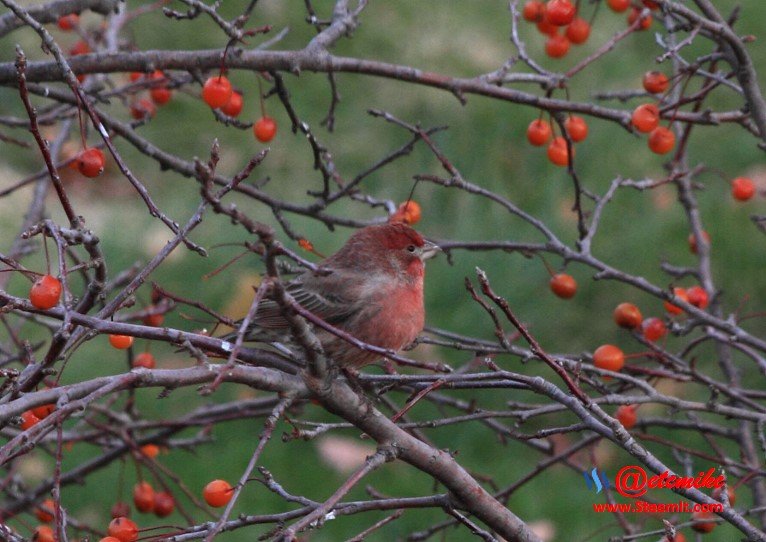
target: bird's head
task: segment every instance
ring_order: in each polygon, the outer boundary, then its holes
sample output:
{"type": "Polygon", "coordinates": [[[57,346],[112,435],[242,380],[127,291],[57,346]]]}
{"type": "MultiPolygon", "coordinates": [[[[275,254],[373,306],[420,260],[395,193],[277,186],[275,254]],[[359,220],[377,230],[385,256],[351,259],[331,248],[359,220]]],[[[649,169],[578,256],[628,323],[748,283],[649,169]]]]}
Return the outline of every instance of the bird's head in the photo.
{"type": "Polygon", "coordinates": [[[352,258],[355,264],[370,269],[382,269],[392,266],[396,271],[405,273],[409,275],[423,276],[423,262],[432,257],[441,250],[437,245],[424,239],[419,233],[404,223],[396,222],[370,226],[358,230],[335,256],[336,260],[344,263],[352,258]]]}

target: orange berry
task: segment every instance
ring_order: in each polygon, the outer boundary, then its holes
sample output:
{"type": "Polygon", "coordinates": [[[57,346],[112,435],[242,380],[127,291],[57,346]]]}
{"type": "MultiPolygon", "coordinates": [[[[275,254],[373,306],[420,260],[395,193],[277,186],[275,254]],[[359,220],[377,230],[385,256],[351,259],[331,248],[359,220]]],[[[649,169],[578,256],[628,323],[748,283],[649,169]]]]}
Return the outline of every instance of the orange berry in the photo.
{"type": "Polygon", "coordinates": [[[595,350],[593,354],[593,361],[595,366],[602,369],[613,371],[619,371],[624,365],[625,357],[623,351],[619,348],[610,344],[604,344],[595,350]]]}
{"type": "Polygon", "coordinates": [[[525,20],[531,22],[537,22],[541,20],[543,16],[544,12],[544,7],[543,3],[538,0],[529,0],[524,4],[522,15],[525,20]]]}
{"type": "MultiPolygon", "coordinates": [[[[160,327],[164,320],[164,315],[159,313],[154,313],[156,314],[152,314],[145,316],[142,320],[142,324],[153,327],[160,327]]],[[[150,310],[155,307],[149,307],[150,310]]]]}
{"type": "Polygon", "coordinates": [[[108,529],[108,534],[122,542],[135,542],[138,538],[138,528],[135,522],[126,517],[117,517],[110,522],[108,529]]]}
{"type": "Polygon", "coordinates": [[[174,511],[175,503],[173,496],[167,492],[159,492],[155,494],[154,513],[159,517],[165,517],[169,515],[174,511]]]}
{"type": "Polygon", "coordinates": [[[639,131],[645,133],[651,132],[659,126],[660,116],[659,108],[654,104],[648,103],[640,105],[634,109],[631,118],[632,125],[639,131]]]}
{"type": "Polygon", "coordinates": [[[700,533],[709,533],[714,530],[718,523],[712,521],[715,517],[714,513],[701,511],[692,513],[692,522],[691,529],[700,533]]]}
{"type": "Polygon", "coordinates": [[[624,302],[618,305],[613,312],[613,317],[616,324],[621,327],[628,329],[634,329],[640,326],[643,320],[642,315],[638,307],[631,303],[624,302]]]}
{"type": "MultiPolygon", "coordinates": [[[[640,16],[642,10],[634,7],[628,17],[628,25],[633,25],[640,16]]],[[[646,30],[650,27],[652,23],[652,19],[651,15],[647,15],[646,17],[642,19],[637,29],[638,31],[646,30]]]]}
{"type": "Polygon", "coordinates": [[[227,103],[221,109],[222,112],[228,116],[233,117],[237,117],[240,113],[243,107],[243,98],[242,94],[236,91],[232,91],[231,97],[227,103]]]}
{"type": "MultiPolygon", "coordinates": [[[[728,497],[729,505],[733,507],[736,502],[736,495],[734,490],[731,486],[727,486],[727,493],[728,497]]],[[[721,487],[714,489],[712,493],[712,498],[717,500],[723,502],[722,495],[723,492],[721,487]]]]}
{"type": "Polygon", "coordinates": [[[45,418],[53,412],[55,411],[55,404],[45,404],[31,409],[31,411],[37,418],[41,420],[45,418]]]}
{"type": "Polygon", "coordinates": [[[570,115],[565,121],[565,129],[573,142],[580,142],[586,139],[588,134],[588,126],[585,120],[581,117],[574,115],[570,115]]]}
{"type": "Polygon", "coordinates": [[[642,331],[645,339],[649,341],[654,342],[665,336],[667,332],[667,329],[664,323],[661,319],[654,317],[644,320],[642,327],[642,331]]]}
{"type": "Polygon", "coordinates": [[[588,40],[591,29],[590,24],[584,19],[576,17],[569,26],[567,26],[565,34],[571,43],[578,44],[578,45],[584,43],[588,40]]]}
{"type": "Polygon", "coordinates": [[[145,481],[141,481],[134,486],[133,497],[134,504],[139,511],[144,512],[148,512],[153,511],[155,500],[155,492],[151,484],[145,481]]]}
{"type": "Polygon", "coordinates": [[[559,297],[565,299],[571,298],[576,294],[577,284],[575,280],[571,275],[561,273],[553,276],[550,281],[549,285],[554,294],[559,297]]]}
{"type": "Polygon", "coordinates": [[[312,243],[306,239],[298,239],[298,243],[301,248],[307,251],[311,252],[315,249],[314,248],[312,243]]]}
{"type": "Polygon", "coordinates": [[[411,225],[416,223],[421,220],[422,211],[420,205],[414,201],[410,200],[402,203],[394,214],[390,217],[389,222],[402,222],[411,225]]]}
{"type": "Polygon", "coordinates": [[[619,13],[627,10],[630,6],[630,0],[607,0],[608,7],[614,11],[619,13]]]}
{"type": "Polygon", "coordinates": [[[64,31],[70,31],[74,29],[79,23],[79,16],[73,13],[72,14],[64,15],[59,18],[57,22],[57,26],[64,31]]]}
{"type": "Polygon", "coordinates": [[[106,161],[104,154],[99,148],[86,148],[77,155],[76,162],[78,171],[83,175],[89,178],[94,178],[102,174],[104,170],[106,161]]]}
{"type": "Polygon", "coordinates": [[[210,77],[204,84],[202,92],[202,98],[213,109],[225,106],[230,100],[232,93],[231,83],[224,75],[210,77]]]}
{"type": "Polygon", "coordinates": [[[37,424],[41,420],[33,414],[31,410],[27,410],[29,411],[24,411],[21,415],[21,419],[22,421],[20,426],[22,430],[27,430],[37,424]]]}
{"type": "Polygon", "coordinates": [[[117,538],[112,536],[108,536],[100,539],[99,542],[121,542],[120,539],[117,538]]]}
{"type": "Polygon", "coordinates": [[[644,89],[648,92],[656,94],[665,92],[669,85],[668,77],[663,73],[659,71],[649,71],[644,74],[642,82],[644,89]]]}
{"type": "Polygon", "coordinates": [[[153,369],[156,365],[156,361],[154,357],[151,353],[147,352],[143,352],[134,357],[132,364],[132,368],[141,367],[149,369],[153,369]]]}
{"type": "Polygon", "coordinates": [[[542,146],[552,137],[552,130],[550,124],[546,121],[542,119],[536,119],[531,122],[528,127],[526,133],[529,143],[535,146],[542,146]]]}
{"type": "Polygon", "coordinates": [[[545,53],[552,58],[559,58],[563,57],[567,54],[570,47],[569,40],[565,35],[553,34],[547,38],[545,45],[545,53]]]}
{"type": "Polygon", "coordinates": [[[275,137],[277,130],[277,125],[274,119],[268,116],[263,116],[255,122],[253,129],[255,137],[260,141],[265,143],[270,141],[275,137]]]}
{"type": "Polygon", "coordinates": [[[54,510],[55,504],[53,500],[49,498],[44,500],[39,507],[35,509],[35,515],[40,522],[47,523],[53,521],[54,517],[54,510]]]}
{"type": "Polygon", "coordinates": [[[91,49],[89,45],[83,40],[79,40],[70,48],[69,52],[71,56],[78,56],[84,54],[90,53],[91,49]]]}
{"type": "Polygon", "coordinates": [[[109,337],[109,341],[112,346],[117,349],[127,349],[132,345],[133,341],[133,337],[131,336],[115,334],[111,334],[109,337]]]}
{"type": "Polygon", "coordinates": [[[33,542],[55,542],[56,540],[53,529],[47,525],[41,525],[37,527],[36,526],[32,539],[33,542]]]}
{"type": "Polygon", "coordinates": [[[755,183],[750,178],[744,177],[738,177],[733,179],[731,183],[732,196],[739,201],[746,201],[750,199],[755,195],[756,191],[755,183]]]}
{"type": "MultiPolygon", "coordinates": [[[[567,166],[569,162],[569,152],[565,138],[561,136],[557,136],[552,140],[547,149],[547,154],[550,161],[557,166],[567,166]]],[[[572,157],[574,157],[574,148],[572,148],[572,157]]]]}
{"type": "Polygon", "coordinates": [[[705,289],[699,286],[693,286],[686,291],[688,302],[693,305],[701,309],[705,309],[709,304],[709,297],[705,289]]]}
{"type": "Polygon", "coordinates": [[[137,120],[154,117],[156,113],[156,108],[153,101],[145,98],[142,98],[131,105],[130,110],[131,117],[137,120]]]}
{"type": "Polygon", "coordinates": [[[140,447],[141,453],[150,458],[155,458],[158,456],[160,449],[156,444],[149,443],[140,447]]]}
{"type": "Polygon", "coordinates": [[[660,126],[659,126],[650,133],[648,140],[648,145],[651,151],[657,154],[665,154],[671,151],[675,145],[675,135],[670,129],[660,126]]]}
{"type": "Polygon", "coordinates": [[[221,507],[226,505],[231,500],[233,493],[233,487],[225,480],[216,479],[206,485],[203,491],[203,497],[207,504],[213,507],[221,507]]]}
{"type": "Polygon", "coordinates": [[[667,536],[662,539],[662,542],[687,542],[684,534],[677,531],[672,541],[667,537],[667,536]]]}
{"type": "MultiPolygon", "coordinates": [[[[667,312],[674,315],[681,314],[684,310],[668,301],[664,301],[663,304],[667,312]]],[[[674,287],[673,292],[674,296],[681,300],[681,301],[688,302],[688,297],[687,293],[685,289],[680,287],[674,287]]]]}
{"type": "Polygon", "coordinates": [[[29,297],[30,302],[36,309],[46,310],[54,307],[58,304],[62,290],[62,285],[60,281],[51,275],[46,274],[37,279],[32,286],[30,290],[29,297]]]}
{"type": "Polygon", "coordinates": [[[623,425],[625,429],[630,429],[634,427],[637,421],[637,417],[636,413],[637,405],[621,405],[617,410],[615,416],[618,421],[623,425]]]}
{"type": "Polygon", "coordinates": [[[549,0],[545,10],[545,16],[549,23],[558,26],[565,26],[569,24],[574,20],[576,13],[576,8],[570,0],[549,0]]]}
{"type": "Polygon", "coordinates": [[[536,27],[539,32],[544,35],[549,36],[558,34],[558,27],[550,23],[545,16],[545,10],[543,12],[542,18],[536,23],[536,27]]]}
{"type": "Polygon", "coordinates": [[[150,95],[153,102],[158,105],[163,105],[167,103],[171,100],[173,92],[166,86],[159,86],[151,89],[150,91],[150,95]]]}
{"type": "MultiPolygon", "coordinates": [[[[697,240],[694,233],[690,233],[688,237],[688,242],[690,251],[694,254],[697,254],[698,250],[697,249],[697,240]]],[[[711,238],[707,231],[702,230],[701,235],[708,245],[710,246],[711,238]]]]}

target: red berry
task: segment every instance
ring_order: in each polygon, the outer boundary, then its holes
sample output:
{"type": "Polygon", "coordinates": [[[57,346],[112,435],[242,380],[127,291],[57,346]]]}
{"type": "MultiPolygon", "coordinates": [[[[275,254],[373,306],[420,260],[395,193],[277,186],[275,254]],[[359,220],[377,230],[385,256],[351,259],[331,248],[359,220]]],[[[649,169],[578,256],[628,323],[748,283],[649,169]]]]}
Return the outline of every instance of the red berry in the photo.
{"type": "Polygon", "coordinates": [[[755,183],[750,178],[744,177],[737,177],[731,181],[732,196],[739,201],[746,201],[750,199],[755,195],[756,191],[755,183]]]}
{"type": "Polygon", "coordinates": [[[545,47],[546,54],[552,58],[560,58],[566,55],[569,49],[570,45],[569,39],[566,36],[557,34],[553,34],[546,40],[545,47]]]}
{"type": "Polygon", "coordinates": [[[87,148],[80,152],[76,159],[77,169],[83,175],[90,178],[94,178],[102,174],[104,170],[106,161],[103,152],[97,148],[87,148]]]}
{"type": "Polygon", "coordinates": [[[86,54],[91,52],[90,46],[83,40],[79,40],[70,48],[69,52],[71,56],[76,56],[86,54]]]}
{"type": "Polygon", "coordinates": [[[37,418],[41,420],[45,418],[55,411],[55,404],[45,404],[31,409],[31,411],[37,418]]]}
{"type": "Polygon", "coordinates": [[[623,351],[614,345],[608,344],[604,344],[595,350],[593,354],[593,361],[595,366],[602,369],[613,371],[619,371],[624,365],[625,357],[623,351]]]}
{"type": "Polygon", "coordinates": [[[99,538],[99,542],[121,542],[120,539],[116,538],[112,536],[108,536],[100,539],[99,538]]]}
{"type": "Polygon", "coordinates": [[[156,113],[156,108],[152,100],[142,98],[131,105],[130,110],[131,117],[137,120],[154,117],[156,113]]]}
{"type": "Polygon", "coordinates": [[[649,103],[638,106],[632,113],[631,121],[634,127],[639,131],[645,133],[649,133],[659,126],[660,116],[659,108],[655,104],[649,103]]]}
{"type": "MultiPolygon", "coordinates": [[[[663,304],[667,312],[674,315],[681,314],[684,310],[668,301],[664,301],[663,304]]],[[[674,287],[673,292],[674,296],[682,301],[689,302],[687,293],[685,289],[680,287],[674,287]]]]}
{"type": "Polygon", "coordinates": [[[35,542],[55,542],[56,540],[53,530],[50,526],[46,525],[39,525],[35,530],[32,539],[35,542]]]}
{"type": "Polygon", "coordinates": [[[133,337],[131,336],[115,334],[109,334],[109,341],[112,346],[117,349],[127,349],[132,345],[133,341],[133,337]]]}
{"type": "Polygon", "coordinates": [[[549,22],[545,16],[545,10],[543,10],[543,14],[541,19],[536,23],[536,27],[539,32],[544,35],[548,36],[557,35],[559,27],[554,25],[549,22]]]}
{"type": "Polygon", "coordinates": [[[691,529],[700,533],[709,533],[714,530],[718,523],[712,521],[716,516],[712,512],[701,511],[692,513],[692,522],[691,529]]]}
{"type": "Polygon", "coordinates": [[[420,205],[416,202],[412,200],[401,203],[396,212],[389,218],[389,222],[402,222],[411,225],[416,223],[421,220],[422,211],[420,205]]]}
{"type": "Polygon", "coordinates": [[[664,73],[657,71],[649,71],[644,74],[642,82],[644,89],[648,92],[656,94],[665,92],[670,84],[668,78],[664,73]]]}
{"type": "Polygon", "coordinates": [[[608,7],[614,11],[619,13],[627,10],[630,6],[630,0],[607,0],[608,7]]]}
{"type": "Polygon", "coordinates": [[[667,329],[664,323],[661,319],[654,317],[644,320],[642,327],[643,334],[645,339],[651,342],[655,342],[666,335],[667,329]]]}
{"type": "Polygon", "coordinates": [[[35,281],[30,290],[29,299],[32,305],[37,309],[46,310],[54,307],[58,304],[62,290],[61,282],[56,278],[50,275],[43,275],[35,281]]]}
{"type": "Polygon", "coordinates": [[[541,146],[548,142],[552,135],[552,130],[550,124],[546,121],[542,119],[536,119],[531,122],[528,127],[526,133],[529,143],[535,146],[541,146]]]}
{"type": "Polygon", "coordinates": [[[30,428],[39,423],[40,419],[33,414],[31,410],[22,412],[21,417],[22,421],[20,426],[22,430],[26,430],[30,428]]]}
{"type": "Polygon", "coordinates": [[[47,523],[53,521],[54,517],[54,510],[55,504],[53,500],[49,498],[44,500],[39,507],[35,509],[35,514],[37,518],[40,522],[47,523]]]}
{"type": "Polygon", "coordinates": [[[663,538],[661,542],[687,542],[686,538],[684,534],[677,531],[672,541],[667,536],[663,538]]]}
{"type": "Polygon", "coordinates": [[[271,141],[275,137],[277,130],[277,125],[274,119],[268,116],[263,116],[254,123],[253,130],[256,138],[263,143],[271,141]]]}
{"type": "Polygon", "coordinates": [[[636,411],[637,405],[621,405],[617,410],[615,416],[619,422],[623,425],[625,429],[630,429],[634,427],[636,423],[637,419],[636,411]]]}
{"type": "Polygon", "coordinates": [[[159,492],[155,494],[154,513],[159,517],[165,517],[170,515],[174,511],[175,505],[173,496],[167,492],[159,492]]]}
{"type": "Polygon", "coordinates": [[[156,365],[156,361],[154,357],[151,353],[147,352],[142,352],[135,357],[132,364],[132,367],[143,367],[149,369],[153,369],[156,365]]]}
{"type": "MultiPolygon", "coordinates": [[[[633,25],[639,18],[641,14],[642,10],[634,7],[628,17],[628,25],[633,25]]],[[[646,30],[650,27],[652,23],[652,19],[651,15],[647,15],[646,17],[642,19],[638,26],[637,30],[646,30]]]]}
{"type": "Polygon", "coordinates": [[[243,99],[242,94],[236,91],[233,91],[229,100],[221,109],[223,113],[231,117],[237,117],[240,113],[243,107],[243,99]]]}
{"type": "Polygon", "coordinates": [[[567,26],[565,34],[571,43],[578,44],[578,45],[586,42],[590,34],[591,28],[589,23],[584,19],[578,17],[573,20],[571,24],[567,26]]]}
{"type": "MultiPolygon", "coordinates": [[[[554,164],[560,166],[567,166],[569,161],[569,152],[565,138],[561,136],[557,136],[550,143],[547,150],[547,154],[550,161],[554,164]]],[[[574,157],[574,148],[572,148],[572,157],[574,157]]]]}
{"type": "Polygon", "coordinates": [[[647,7],[652,10],[658,10],[661,6],[656,2],[652,0],[642,0],[642,3],[647,7]]]}
{"type": "MultiPolygon", "coordinates": [[[[727,492],[729,505],[733,507],[736,502],[736,495],[734,490],[731,486],[727,486],[727,492]]],[[[714,489],[711,495],[713,499],[723,502],[722,496],[723,490],[722,492],[723,487],[719,487],[714,489]]]]}
{"type": "Polygon", "coordinates": [[[57,24],[60,29],[64,31],[70,31],[74,29],[79,23],[79,16],[73,13],[72,14],[64,15],[58,19],[57,24]]]}
{"type": "Polygon", "coordinates": [[[172,91],[165,85],[161,86],[155,87],[150,90],[150,95],[154,103],[158,105],[163,105],[167,103],[171,100],[172,96],[172,91]]]}
{"type": "Polygon", "coordinates": [[[531,22],[537,22],[542,20],[545,10],[544,5],[541,1],[537,0],[528,0],[523,7],[523,11],[522,15],[525,20],[531,22]]]}
{"type": "Polygon", "coordinates": [[[634,329],[640,326],[643,320],[642,315],[638,307],[634,304],[625,302],[618,305],[613,312],[613,317],[616,324],[621,327],[628,329],[634,329]]]}
{"type": "Polygon", "coordinates": [[[149,512],[154,510],[155,494],[153,487],[148,482],[142,481],[134,485],[133,496],[134,504],[139,511],[144,512],[149,512]]]}
{"type": "Polygon", "coordinates": [[[144,77],[144,74],[140,72],[131,72],[129,76],[129,80],[132,82],[135,82],[144,77]]]}
{"type": "Polygon", "coordinates": [[[231,499],[233,494],[233,489],[229,483],[224,480],[216,479],[206,485],[203,491],[203,498],[210,506],[217,507],[225,506],[231,499]]]}
{"type": "MultiPolygon", "coordinates": [[[[697,254],[698,250],[697,249],[697,240],[693,232],[689,234],[688,239],[689,249],[693,254],[697,254]]],[[[702,230],[701,234],[703,238],[709,246],[711,242],[711,238],[707,231],[702,230]]]]}
{"type": "Polygon", "coordinates": [[[123,501],[118,501],[113,505],[111,509],[110,514],[112,518],[125,517],[129,517],[131,510],[129,504],[123,501]]]}
{"type": "Polygon", "coordinates": [[[588,126],[585,120],[581,117],[574,115],[570,115],[565,121],[565,129],[573,142],[580,142],[586,139],[588,134],[588,126]]]}
{"type": "Polygon", "coordinates": [[[108,529],[108,534],[113,537],[117,538],[121,542],[135,542],[138,538],[138,527],[133,521],[125,517],[117,517],[110,522],[108,529]]]}
{"type": "Polygon", "coordinates": [[[701,309],[705,309],[709,304],[709,297],[705,289],[699,286],[693,286],[686,291],[688,302],[693,305],[701,309]]]}
{"type": "Polygon", "coordinates": [[[577,284],[574,278],[567,274],[561,273],[553,276],[549,283],[550,288],[556,296],[565,299],[570,299],[576,294],[577,288],[577,284]]]}
{"type": "Polygon", "coordinates": [[[570,0],[550,0],[546,7],[545,16],[550,23],[557,26],[565,26],[571,23],[575,17],[576,9],[570,0]]]}
{"type": "Polygon", "coordinates": [[[648,145],[651,151],[657,154],[665,154],[671,151],[675,145],[675,135],[671,130],[665,127],[659,126],[650,133],[648,140],[648,145]]]}
{"type": "Polygon", "coordinates": [[[210,77],[203,86],[202,95],[203,100],[213,109],[222,107],[228,103],[232,94],[231,82],[223,75],[210,77]]]}

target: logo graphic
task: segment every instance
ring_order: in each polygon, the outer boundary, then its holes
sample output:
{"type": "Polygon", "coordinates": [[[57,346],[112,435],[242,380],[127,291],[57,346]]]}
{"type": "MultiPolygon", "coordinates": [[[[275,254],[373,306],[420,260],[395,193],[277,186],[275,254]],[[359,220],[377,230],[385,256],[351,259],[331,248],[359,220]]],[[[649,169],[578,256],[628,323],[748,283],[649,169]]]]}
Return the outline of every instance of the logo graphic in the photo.
{"type": "Polygon", "coordinates": [[[582,472],[588,489],[592,489],[592,486],[595,487],[596,493],[600,493],[604,489],[610,489],[610,482],[605,472],[599,471],[595,467],[589,472],[582,472]]]}

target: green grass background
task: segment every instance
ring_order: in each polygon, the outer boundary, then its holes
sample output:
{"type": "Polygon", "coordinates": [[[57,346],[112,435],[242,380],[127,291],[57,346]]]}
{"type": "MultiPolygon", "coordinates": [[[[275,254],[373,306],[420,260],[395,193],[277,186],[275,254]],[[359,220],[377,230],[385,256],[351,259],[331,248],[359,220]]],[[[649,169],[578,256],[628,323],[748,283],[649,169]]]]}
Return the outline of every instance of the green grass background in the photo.
{"type": "MultiPolygon", "coordinates": [[[[549,164],[543,150],[528,146],[524,132],[536,109],[469,95],[464,107],[449,93],[388,80],[338,73],[341,97],[334,134],[319,127],[329,104],[329,87],[323,74],[284,75],[296,110],[331,151],[340,174],[347,180],[409,139],[402,130],[365,114],[368,108],[382,109],[424,127],[448,125],[434,140],[468,180],[506,197],[541,219],[569,243],[576,239],[571,182],[564,171],[549,164]]],[[[450,265],[443,256],[429,264],[426,294],[429,324],[492,339],[491,324],[465,292],[462,280],[480,265],[548,351],[578,353],[609,341],[632,353],[642,348],[612,324],[610,311],[622,300],[637,302],[647,316],[661,314],[661,303],[619,283],[592,280],[592,270],[573,264],[566,268],[579,282],[578,296],[566,303],[552,296],[542,262],[516,254],[455,252],[450,265]]],[[[446,2],[398,0],[370,3],[352,40],[341,40],[334,53],[388,61],[455,76],[473,76],[493,70],[516,53],[509,41],[510,19],[505,1],[446,2]]],[[[753,227],[748,215],[765,211],[762,197],[744,205],[731,201],[726,180],[743,173],[766,181],[763,156],[754,139],[737,126],[697,127],[689,146],[689,165],[706,164],[710,169],[699,177],[705,188],[697,193],[706,227],[713,237],[714,277],[724,293],[725,311],[758,312],[765,298],[766,238],[753,227]]],[[[608,263],[665,286],[671,280],[658,269],[661,261],[693,266],[686,242],[688,227],[672,187],[647,192],[622,189],[605,211],[593,253],[608,263]]],[[[147,261],[170,235],[152,219],[125,179],[112,167],[103,178],[91,182],[71,176],[67,181],[75,208],[101,239],[110,273],[147,261]]],[[[581,475],[558,465],[526,484],[509,502],[514,512],[525,520],[550,522],[557,540],[604,540],[621,532],[611,517],[593,514],[589,505],[604,499],[586,490],[581,475]]],[[[214,137],[222,144],[221,173],[235,173],[262,147],[249,132],[218,125],[193,88],[176,96],[141,133],[156,144],[185,158],[206,157],[214,137]]],[[[421,182],[414,197],[424,205],[420,231],[434,239],[541,241],[531,228],[488,201],[421,182]]],[[[181,249],[150,278],[182,296],[197,298],[219,311],[248,306],[248,285],[262,268],[255,258],[247,257],[213,279],[202,278],[238,252],[236,248],[216,248],[207,259],[181,249]]],[[[660,178],[664,160],[648,151],[644,140],[604,121],[589,118],[590,138],[577,147],[577,166],[582,181],[590,191],[603,194],[613,177],[660,178]]],[[[236,481],[249,459],[262,429],[262,419],[221,424],[212,431],[214,442],[191,451],[175,450],[159,459],[197,493],[214,476],[236,481]]],[[[543,457],[517,442],[498,443],[497,437],[478,423],[427,431],[435,445],[457,452],[459,462],[474,473],[492,476],[501,488],[530,472],[543,457]]],[[[266,106],[281,128],[255,178],[270,177],[266,192],[301,203],[312,202],[306,192],[322,186],[305,138],[289,132],[289,119],[273,97],[266,106]]],[[[281,422],[260,461],[288,491],[322,501],[346,477],[321,458],[315,442],[280,442],[279,435],[291,427],[281,422]]],[[[655,58],[661,54],[652,31],[629,37],[604,58],[572,79],[569,92],[573,100],[588,100],[595,93],[639,88],[642,73],[657,68],[655,58]]],[[[140,49],[201,49],[221,47],[225,40],[209,20],[170,22],[157,11],[134,20],[127,29],[140,49]]],[[[119,139],[118,149],[166,213],[183,224],[195,209],[199,191],[194,181],[160,170],[119,139]]],[[[63,502],[73,516],[106,526],[109,507],[118,497],[119,468],[116,464],[63,491],[63,502]]],[[[444,174],[438,162],[423,144],[411,154],[365,180],[363,189],[378,198],[405,201],[416,173],[444,174]]],[[[136,392],[140,412],[149,418],[180,415],[199,405],[252,395],[246,390],[227,384],[209,398],[185,388],[158,400],[156,389],[136,392]]],[[[625,26],[624,17],[602,8],[596,19],[591,40],[560,61],[544,58],[542,37],[526,24],[520,29],[530,54],[547,68],[565,71],[625,26]]],[[[442,490],[427,477],[402,463],[387,464],[352,491],[348,499],[363,499],[366,483],[389,496],[419,496],[442,490]]],[[[303,1],[262,0],[251,23],[291,29],[279,48],[300,48],[315,32],[304,21],[303,1]]],[[[68,361],[63,383],[125,370],[125,355],[109,349],[101,336],[85,345],[68,361]]],[[[380,512],[333,520],[304,538],[316,541],[344,540],[385,516],[380,512]]],[[[326,255],[338,248],[351,232],[341,227],[334,233],[303,217],[287,216],[292,226],[326,255]]],[[[440,510],[410,511],[369,540],[396,540],[445,518],[440,510]]],[[[210,213],[192,238],[205,246],[248,240],[247,234],[210,213]]],[[[245,489],[234,513],[265,514],[292,508],[254,482],[245,489]]],[[[6,145],[0,180],[4,187],[41,167],[36,152],[20,153],[6,145]]],[[[0,226],[4,233],[1,250],[8,250],[31,192],[27,190],[0,201],[0,226]]],[[[766,18],[766,2],[745,0],[738,33],[758,35],[766,18]]],[[[482,408],[500,408],[508,401],[542,402],[537,398],[511,391],[449,394],[465,398],[478,397],[482,408]]],[[[34,58],[41,56],[36,36],[24,29],[1,41],[2,61],[11,61],[16,41],[34,58]]],[[[244,119],[258,118],[257,87],[253,73],[234,73],[231,80],[245,91],[244,119]]],[[[38,450],[19,467],[28,483],[52,473],[52,460],[38,450]]],[[[382,210],[343,200],[329,211],[362,219],[383,218],[382,210]]],[[[599,464],[611,475],[631,460],[611,445],[599,446],[599,464]]],[[[162,366],[187,365],[193,362],[159,344],[152,347],[162,366]]],[[[205,318],[185,308],[167,318],[166,325],[189,330],[203,326],[182,316],[205,318]]],[[[279,228],[268,208],[239,199],[235,202],[253,217],[279,228]]],[[[497,363],[512,370],[553,377],[536,362],[522,366],[516,359],[500,357],[497,363]]],[[[65,471],[100,451],[82,443],[65,456],[65,471]]],[[[521,426],[526,431],[574,422],[573,416],[561,414],[521,426]]],[[[716,91],[709,104],[717,108],[738,108],[742,103],[728,91],[716,91]]],[[[13,90],[1,89],[0,112],[22,114],[13,90]]],[[[222,541],[249,541],[269,527],[255,527],[219,536],[222,541]]],[[[656,434],[707,450],[700,437],[655,430],[656,434]]],[[[456,364],[467,361],[464,354],[430,348],[427,355],[456,364]]],[[[334,420],[311,404],[292,417],[313,420],[334,420]]],[[[740,360],[749,386],[763,388],[762,378],[746,360],[740,360]]],[[[749,46],[757,68],[765,68],[766,48],[757,40],[749,46]]],[[[727,525],[705,538],[712,541],[736,540],[739,533],[727,525]]],[[[698,350],[699,365],[718,377],[711,350],[698,350]]],[[[709,52],[709,43],[701,38],[683,52],[687,59],[709,52]]],[[[416,420],[442,416],[424,401],[411,413],[416,420]]],[[[166,521],[139,515],[141,527],[183,522],[177,514],[166,521]]],[[[29,284],[21,277],[11,279],[10,291],[23,296],[29,284]]],[[[763,319],[751,319],[744,326],[758,336],[764,333],[763,319]]],[[[469,540],[466,529],[447,530],[445,540],[469,540]]],[[[649,446],[674,468],[681,466],[664,448],[649,446]]],[[[63,220],[56,200],[51,196],[48,209],[53,219],[63,220]]],[[[222,5],[223,14],[232,16],[244,5],[239,2],[222,5]]],[[[642,516],[635,521],[658,529],[659,517],[642,516]]],[[[43,259],[31,257],[23,261],[30,269],[43,269],[43,259]]],[[[116,101],[106,109],[126,119],[124,106],[116,101]]],[[[332,3],[323,0],[315,5],[325,17],[332,3]]],[[[655,494],[658,502],[676,502],[676,495],[655,494]]],[[[67,47],[75,38],[52,29],[67,47]]],[[[347,430],[340,435],[358,441],[359,431],[347,430]]],[[[136,479],[132,466],[125,471],[128,486],[136,479]]],[[[748,491],[741,490],[738,505],[749,503],[748,491]]],[[[670,339],[670,348],[681,348],[682,339],[670,339]]],[[[137,296],[145,303],[149,293],[146,287],[137,296]]],[[[724,13],[736,3],[719,2],[724,13]]],[[[694,468],[716,466],[699,460],[694,468]]],[[[563,262],[549,258],[555,269],[563,262]]]]}

